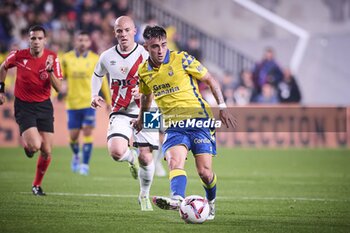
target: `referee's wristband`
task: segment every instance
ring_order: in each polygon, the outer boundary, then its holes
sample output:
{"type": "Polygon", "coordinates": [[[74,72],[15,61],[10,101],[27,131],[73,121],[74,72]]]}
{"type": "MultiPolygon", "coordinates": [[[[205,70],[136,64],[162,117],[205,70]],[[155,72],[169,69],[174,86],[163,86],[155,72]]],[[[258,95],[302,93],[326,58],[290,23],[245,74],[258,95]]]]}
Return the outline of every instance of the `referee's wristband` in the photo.
{"type": "Polygon", "coordinates": [[[220,103],[218,106],[220,110],[226,109],[227,107],[228,106],[224,103],[220,103]]]}
{"type": "Polygon", "coordinates": [[[4,82],[0,82],[0,93],[4,93],[5,91],[5,83],[4,82]]]}

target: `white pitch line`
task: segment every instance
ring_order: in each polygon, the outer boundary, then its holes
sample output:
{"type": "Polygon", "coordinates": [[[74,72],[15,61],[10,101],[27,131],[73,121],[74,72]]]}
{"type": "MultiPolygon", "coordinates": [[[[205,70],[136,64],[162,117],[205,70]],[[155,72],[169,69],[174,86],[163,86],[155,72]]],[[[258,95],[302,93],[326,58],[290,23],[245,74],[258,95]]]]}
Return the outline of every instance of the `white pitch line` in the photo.
{"type": "MultiPolygon", "coordinates": [[[[279,201],[306,201],[333,202],[349,202],[350,200],[348,199],[334,199],[318,198],[296,197],[246,197],[222,196],[218,196],[217,199],[230,200],[245,200],[266,201],[279,201]]],[[[48,193],[48,195],[53,196],[70,196],[91,197],[107,197],[126,198],[135,198],[139,197],[137,195],[119,194],[104,194],[82,193],[57,193],[53,192],[55,193],[48,193]]],[[[20,194],[31,194],[31,192],[20,192],[20,194]]]]}

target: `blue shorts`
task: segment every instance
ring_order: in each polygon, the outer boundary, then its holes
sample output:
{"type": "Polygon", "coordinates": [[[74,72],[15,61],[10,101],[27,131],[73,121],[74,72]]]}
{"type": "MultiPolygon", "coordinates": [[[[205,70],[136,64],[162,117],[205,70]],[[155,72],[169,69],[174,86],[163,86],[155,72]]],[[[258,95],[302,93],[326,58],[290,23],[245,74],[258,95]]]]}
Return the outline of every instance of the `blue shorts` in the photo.
{"type": "Polygon", "coordinates": [[[166,151],[170,148],[177,145],[183,145],[187,147],[187,149],[192,151],[193,155],[201,154],[206,153],[216,155],[216,146],[215,133],[215,129],[205,128],[190,128],[170,127],[165,132],[164,142],[162,146],[162,152],[164,156],[166,151]]]}
{"type": "Polygon", "coordinates": [[[80,129],[84,126],[90,126],[95,127],[96,115],[95,109],[89,108],[83,108],[85,109],[71,110],[67,110],[68,122],[68,128],[69,130],[74,129],[80,129]]]}

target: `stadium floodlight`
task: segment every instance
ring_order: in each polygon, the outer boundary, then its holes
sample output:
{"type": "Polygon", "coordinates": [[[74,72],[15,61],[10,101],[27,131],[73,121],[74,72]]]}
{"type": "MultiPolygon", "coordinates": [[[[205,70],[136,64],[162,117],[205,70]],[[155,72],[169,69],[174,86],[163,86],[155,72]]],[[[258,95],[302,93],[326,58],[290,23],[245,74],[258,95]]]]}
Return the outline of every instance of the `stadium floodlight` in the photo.
{"type": "Polygon", "coordinates": [[[251,11],[256,14],[277,25],[283,28],[293,34],[299,37],[297,44],[290,62],[290,67],[293,73],[297,73],[307,47],[309,38],[310,36],[308,32],[302,28],[296,25],[276,14],[270,11],[256,3],[250,0],[231,0],[234,2],[251,11]]]}

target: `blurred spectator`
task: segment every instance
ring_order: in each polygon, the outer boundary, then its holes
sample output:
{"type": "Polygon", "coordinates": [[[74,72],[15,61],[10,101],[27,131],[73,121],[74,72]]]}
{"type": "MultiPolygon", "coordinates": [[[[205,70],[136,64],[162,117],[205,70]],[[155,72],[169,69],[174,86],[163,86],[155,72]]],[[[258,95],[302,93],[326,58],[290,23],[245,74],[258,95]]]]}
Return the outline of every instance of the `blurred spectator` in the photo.
{"type": "Polygon", "coordinates": [[[170,25],[165,28],[167,35],[167,43],[169,50],[175,51],[179,51],[179,35],[178,35],[176,27],[172,25],[170,25]]]}
{"type": "Polygon", "coordinates": [[[19,37],[14,39],[18,44],[19,49],[24,49],[28,47],[28,36],[27,29],[22,29],[20,33],[20,36],[19,37]]]}
{"type": "Polygon", "coordinates": [[[253,71],[253,80],[256,87],[259,93],[262,91],[262,86],[266,83],[272,84],[272,85],[276,87],[279,82],[283,79],[283,74],[279,66],[275,60],[274,50],[272,48],[268,47],[265,51],[264,55],[261,61],[257,64],[256,65],[253,71]]]}
{"type": "Polygon", "coordinates": [[[255,102],[256,99],[258,94],[253,81],[252,74],[249,70],[243,70],[241,73],[240,78],[240,82],[238,86],[235,90],[233,95],[235,103],[238,105],[246,105],[252,102],[255,102]]]}
{"type": "Polygon", "coordinates": [[[199,38],[195,35],[191,35],[183,49],[183,50],[189,52],[187,53],[193,56],[198,60],[202,60],[202,53],[201,46],[199,38]]]}
{"type": "Polygon", "coordinates": [[[54,36],[52,36],[52,42],[50,43],[55,43],[59,44],[59,48],[60,47],[62,51],[67,51],[72,48],[72,35],[65,29],[60,29],[59,31],[55,32],[54,36]]]}
{"type": "Polygon", "coordinates": [[[91,12],[95,10],[97,8],[96,1],[92,0],[83,0],[81,6],[79,6],[79,14],[86,12],[91,12]]]}
{"type": "Polygon", "coordinates": [[[223,77],[221,79],[222,90],[223,90],[227,88],[234,89],[234,88],[237,84],[237,79],[235,78],[231,72],[227,71],[225,71],[223,77]]]}
{"type": "MultiPolygon", "coordinates": [[[[23,30],[27,31],[28,24],[24,14],[22,10],[17,6],[15,6],[12,12],[13,13],[8,16],[9,20],[13,27],[12,28],[12,33],[11,33],[14,38],[20,38],[23,30]]],[[[26,48],[27,46],[28,42],[27,44],[26,42],[26,48]]],[[[26,33],[27,35],[27,32],[26,33]]]]}
{"type": "Polygon", "coordinates": [[[112,9],[114,13],[115,11],[116,17],[118,17],[124,15],[129,15],[131,14],[131,10],[129,6],[129,1],[127,0],[114,0],[112,4],[112,9]]]}
{"type": "Polygon", "coordinates": [[[94,29],[93,24],[93,16],[91,11],[86,11],[82,12],[81,18],[79,22],[79,29],[83,31],[88,31],[86,32],[91,33],[93,30],[94,29]]]}
{"type": "Polygon", "coordinates": [[[149,25],[149,26],[153,26],[158,24],[158,22],[155,16],[151,14],[146,17],[146,21],[140,24],[137,28],[137,33],[135,37],[135,41],[140,44],[142,44],[144,43],[143,34],[144,29],[149,25]]]}
{"type": "Polygon", "coordinates": [[[234,95],[235,93],[233,88],[226,88],[223,92],[224,97],[226,105],[229,107],[231,107],[235,105],[235,100],[234,95]]]}
{"type": "Polygon", "coordinates": [[[274,104],[278,103],[278,97],[275,88],[272,84],[268,83],[264,83],[266,84],[263,84],[261,93],[257,96],[257,103],[264,104],[274,104]]]}
{"type": "Polygon", "coordinates": [[[225,72],[222,78],[221,79],[221,87],[224,97],[225,101],[228,106],[233,106],[234,104],[234,88],[236,84],[236,81],[231,72],[225,71],[225,72]]]}
{"type": "Polygon", "coordinates": [[[282,103],[299,103],[301,100],[301,95],[298,84],[297,83],[294,77],[289,69],[285,69],[284,71],[284,75],[283,80],[279,83],[277,87],[279,100],[282,103]]]}
{"type": "Polygon", "coordinates": [[[100,28],[103,22],[102,16],[100,11],[93,11],[92,14],[92,29],[90,33],[94,30],[100,28]]]}
{"type": "Polygon", "coordinates": [[[94,30],[99,30],[101,29],[103,33],[106,33],[114,37],[114,33],[113,30],[115,19],[117,18],[115,13],[113,11],[109,11],[104,15],[103,20],[103,21],[99,28],[95,28],[94,30]]]}
{"type": "Polygon", "coordinates": [[[0,1],[0,46],[1,52],[5,52],[10,42],[12,37],[11,33],[13,26],[10,21],[8,16],[10,15],[12,11],[15,6],[10,0],[3,0],[5,1],[0,1]]]}

